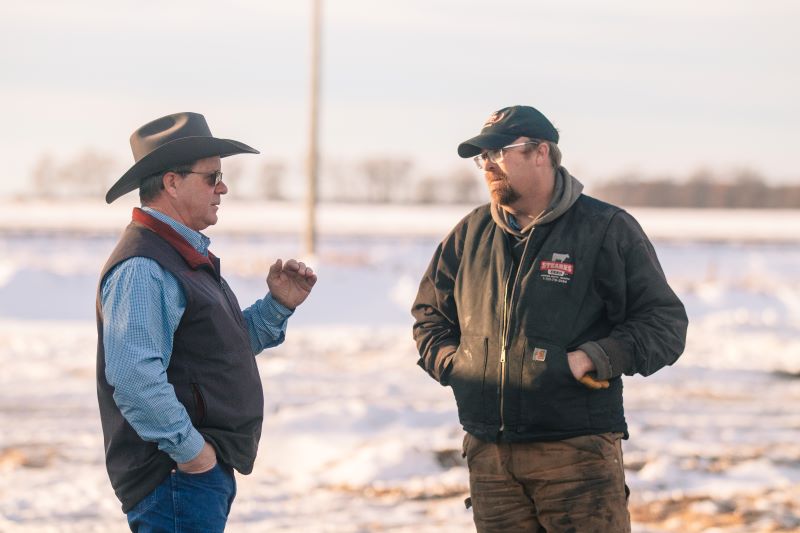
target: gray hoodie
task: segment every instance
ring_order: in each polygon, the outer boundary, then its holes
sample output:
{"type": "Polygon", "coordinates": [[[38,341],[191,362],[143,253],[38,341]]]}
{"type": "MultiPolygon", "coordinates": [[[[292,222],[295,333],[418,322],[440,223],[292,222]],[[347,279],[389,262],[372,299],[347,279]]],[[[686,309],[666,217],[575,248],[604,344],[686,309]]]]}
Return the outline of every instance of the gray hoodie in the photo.
{"type": "Polygon", "coordinates": [[[490,209],[493,220],[506,232],[519,238],[527,237],[535,226],[548,223],[558,218],[570,208],[582,193],[583,187],[582,183],[574,177],[562,166],[556,172],[553,196],[548,208],[524,228],[520,228],[513,216],[492,201],[490,209]]]}

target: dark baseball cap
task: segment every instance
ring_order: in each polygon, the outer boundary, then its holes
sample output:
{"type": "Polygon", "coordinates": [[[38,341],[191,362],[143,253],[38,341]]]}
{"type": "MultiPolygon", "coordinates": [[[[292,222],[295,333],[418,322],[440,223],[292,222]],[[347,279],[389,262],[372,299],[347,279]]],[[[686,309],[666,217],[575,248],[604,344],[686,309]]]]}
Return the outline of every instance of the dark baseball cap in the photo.
{"type": "Polygon", "coordinates": [[[461,143],[458,147],[458,155],[463,158],[473,157],[481,153],[485,150],[495,150],[512,143],[519,137],[526,137],[550,141],[557,143],[559,139],[559,133],[550,121],[541,113],[533,107],[517,105],[501,109],[492,114],[484,124],[479,135],[461,143]]]}

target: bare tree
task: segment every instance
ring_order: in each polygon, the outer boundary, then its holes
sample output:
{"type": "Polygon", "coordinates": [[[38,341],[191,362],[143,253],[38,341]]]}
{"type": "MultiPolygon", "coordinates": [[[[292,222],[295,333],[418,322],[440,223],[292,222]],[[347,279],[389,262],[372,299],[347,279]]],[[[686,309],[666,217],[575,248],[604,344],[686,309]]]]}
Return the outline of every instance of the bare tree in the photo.
{"type": "Polygon", "coordinates": [[[461,166],[456,169],[449,175],[448,182],[452,191],[452,200],[456,203],[476,203],[482,201],[484,188],[477,174],[465,167],[461,166]]]}
{"type": "Polygon", "coordinates": [[[388,202],[404,200],[403,195],[408,193],[408,179],[412,164],[410,160],[387,157],[375,157],[363,161],[360,166],[361,171],[366,178],[367,194],[367,200],[377,202],[388,202]]]}
{"type": "Polygon", "coordinates": [[[112,157],[98,152],[93,149],[86,149],[74,158],[57,167],[55,171],[55,179],[58,192],[65,196],[80,197],[102,197],[110,184],[111,172],[115,165],[112,157]]]}
{"type": "Polygon", "coordinates": [[[347,202],[364,201],[366,198],[364,194],[364,177],[358,173],[353,171],[352,165],[339,160],[326,158],[324,162],[324,169],[321,174],[320,185],[320,196],[322,200],[337,202],[347,202]]]}
{"type": "Polygon", "coordinates": [[[766,207],[776,207],[770,203],[770,189],[764,181],[763,177],[754,171],[747,169],[742,169],[735,174],[733,184],[736,191],[736,196],[732,197],[730,202],[733,207],[748,207],[754,205],[766,207]]]}
{"type": "Polygon", "coordinates": [[[48,198],[55,196],[55,192],[54,181],[56,173],[56,164],[53,157],[50,153],[46,153],[39,157],[35,164],[30,176],[34,195],[39,197],[48,198]]]}
{"type": "Polygon", "coordinates": [[[269,160],[262,164],[260,168],[258,178],[260,191],[263,198],[270,200],[281,200],[285,199],[285,194],[283,190],[283,181],[287,170],[286,166],[282,161],[274,160],[269,160]]]}
{"type": "Polygon", "coordinates": [[[445,176],[435,175],[427,175],[417,182],[413,195],[413,200],[424,204],[445,203],[459,203],[474,204],[486,202],[487,198],[483,184],[477,174],[462,166],[454,169],[445,176]]]}
{"type": "Polygon", "coordinates": [[[415,190],[414,199],[417,202],[424,204],[433,204],[441,201],[441,178],[429,175],[419,180],[415,190]]]}
{"type": "Polygon", "coordinates": [[[794,185],[770,186],[765,178],[753,170],[745,169],[735,172],[732,176],[722,177],[707,169],[699,169],[692,173],[686,181],[679,181],[665,176],[654,180],[628,175],[622,176],[593,190],[593,194],[604,200],[626,206],[682,207],[699,208],[793,208],[800,207],[800,186],[794,185]]]}
{"type": "Polygon", "coordinates": [[[223,179],[228,189],[228,195],[233,198],[240,198],[248,196],[242,187],[242,178],[244,169],[244,165],[240,159],[234,158],[225,158],[223,165],[223,179]]]}

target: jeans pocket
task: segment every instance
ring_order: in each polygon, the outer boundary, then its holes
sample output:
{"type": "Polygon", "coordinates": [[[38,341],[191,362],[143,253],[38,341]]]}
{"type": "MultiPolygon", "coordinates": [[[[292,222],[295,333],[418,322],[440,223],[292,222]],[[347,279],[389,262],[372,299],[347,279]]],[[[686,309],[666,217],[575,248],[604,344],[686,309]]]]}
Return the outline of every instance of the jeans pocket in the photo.
{"type": "Polygon", "coordinates": [[[163,485],[170,481],[168,476],[165,481],[163,481],[150,492],[146,495],[132,508],[127,513],[129,520],[134,519],[138,516],[146,513],[154,507],[159,501],[160,496],[159,491],[163,490],[163,485]]]}
{"type": "Polygon", "coordinates": [[[598,434],[584,435],[567,439],[563,442],[567,444],[577,452],[589,453],[596,456],[601,459],[613,462],[614,459],[618,459],[618,442],[621,434],[617,433],[604,433],[598,434]]]}
{"type": "Polygon", "coordinates": [[[484,447],[489,444],[467,432],[466,431],[463,443],[463,456],[467,461],[468,466],[470,461],[470,460],[484,452],[484,447]]]}
{"type": "Polygon", "coordinates": [[[606,443],[612,447],[616,447],[618,442],[623,438],[624,434],[620,432],[610,432],[606,433],[603,433],[595,435],[600,438],[606,442],[606,443]]]}
{"type": "Polygon", "coordinates": [[[176,471],[173,475],[173,497],[175,502],[176,521],[180,522],[183,531],[197,531],[222,532],[225,526],[232,502],[235,495],[235,482],[232,475],[218,462],[213,468],[206,472],[196,474],[192,474],[176,471]]]}
{"type": "Polygon", "coordinates": [[[184,490],[207,491],[224,495],[233,491],[234,475],[219,463],[216,465],[206,472],[198,473],[188,473],[178,470],[173,474],[176,485],[184,490]]]}
{"type": "Polygon", "coordinates": [[[183,476],[187,476],[195,478],[209,477],[217,473],[217,472],[221,467],[218,461],[212,468],[206,471],[197,473],[192,473],[186,472],[176,468],[175,473],[183,476]]]}

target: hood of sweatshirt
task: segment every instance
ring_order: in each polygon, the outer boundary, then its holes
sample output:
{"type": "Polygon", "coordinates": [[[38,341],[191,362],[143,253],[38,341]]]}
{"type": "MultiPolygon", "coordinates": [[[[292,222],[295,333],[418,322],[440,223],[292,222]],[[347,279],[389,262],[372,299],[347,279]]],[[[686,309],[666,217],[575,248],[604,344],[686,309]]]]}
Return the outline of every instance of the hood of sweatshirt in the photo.
{"type": "Polygon", "coordinates": [[[534,227],[554,221],[566,212],[574,203],[582,193],[583,185],[563,167],[559,167],[555,175],[555,180],[553,197],[547,209],[538,217],[522,229],[509,219],[511,215],[493,201],[490,208],[493,220],[506,232],[519,237],[526,237],[534,227]]]}

